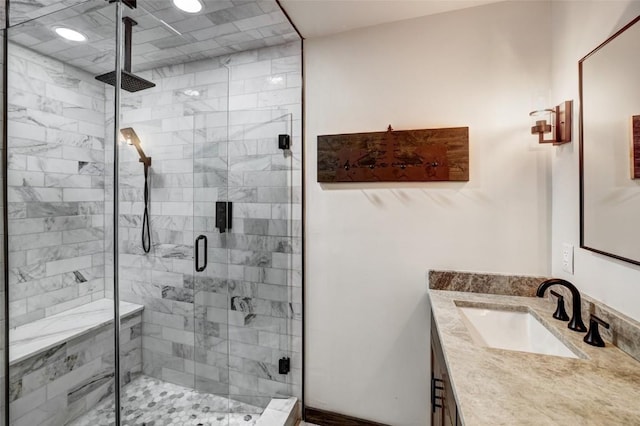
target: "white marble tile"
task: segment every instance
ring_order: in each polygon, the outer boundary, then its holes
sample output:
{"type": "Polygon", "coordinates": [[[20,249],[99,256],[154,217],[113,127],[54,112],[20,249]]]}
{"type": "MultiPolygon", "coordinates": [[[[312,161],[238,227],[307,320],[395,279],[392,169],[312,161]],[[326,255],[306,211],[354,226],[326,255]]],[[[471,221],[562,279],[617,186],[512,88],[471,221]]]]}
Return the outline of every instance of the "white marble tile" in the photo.
{"type": "MultiPolygon", "coordinates": [[[[110,322],[113,317],[113,301],[108,299],[102,299],[49,317],[45,320],[33,322],[10,330],[10,363],[13,364],[70,339],[79,336],[110,322]]],[[[120,316],[127,316],[142,310],[144,306],[126,302],[120,302],[120,316]]]]}
{"type": "Polygon", "coordinates": [[[245,94],[239,95],[229,96],[229,111],[245,110],[250,109],[256,108],[258,105],[258,96],[257,92],[252,94],[245,94]]]}
{"type": "Polygon", "coordinates": [[[238,65],[231,67],[231,80],[243,80],[250,79],[271,74],[271,61],[267,60],[265,61],[253,62],[251,63],[238,65]]]}
{"type": "Polygon", "coordinates": [[[73,299],[54,304],[47,305],[44,309],[46,317],[57,314],[64,311],[75,308],[82,305],[92,302],[92,297],[89,295],[80,295],[79,289],[80,285],[76,285],[73,294],[74,298],[73,299]],[[77,293],[81,297],[75,297],[77,293]]]}
{"type": "Polygon", "coordinates": [[[256,426],[263,426],[284,425],[289,417],[288,414],[281,411],[273,410],[265,410],[256,424],[256,426]]]}
{"type": "Polygon", "coordinates": [[[62,198],[65,202],[84,201],[104,201],[104,189],[81,188],[63,188],[63,194],[62,198]]]}
{"type": "Polygon", "coordinates": [[[300,103],[301,99],[301,92],[299,88],[289,88],[287,89],[283,89],[264,92],[260,92],[258,95],[257,104],[260,107],[272,107],[296,104],[300,103]]]}
{"type": "Polygon", "coordinates": [[[57,275],[64,272],[68,272],[91,267],[92,265],[92,260],[91,256],[83,256],[81,257],[76,257],[67,259],[63,259],[49,262],[46,263],[46,275],[49,276],[57,275]]]}

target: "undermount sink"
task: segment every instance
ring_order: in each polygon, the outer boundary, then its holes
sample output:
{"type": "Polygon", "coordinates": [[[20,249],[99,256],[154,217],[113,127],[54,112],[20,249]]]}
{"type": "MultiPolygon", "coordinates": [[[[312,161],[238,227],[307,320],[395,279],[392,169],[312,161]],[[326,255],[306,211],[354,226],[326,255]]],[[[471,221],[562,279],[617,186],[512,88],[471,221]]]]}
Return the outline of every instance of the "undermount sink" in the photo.
{"type": "Polygon", "coordinates": [[[491,308],[458,306],[461,317],[476,344],[488,347],[573,358],[579,358],[568,347],[544,326],[530,313],[525,310],[503,310],[491,308]]]}

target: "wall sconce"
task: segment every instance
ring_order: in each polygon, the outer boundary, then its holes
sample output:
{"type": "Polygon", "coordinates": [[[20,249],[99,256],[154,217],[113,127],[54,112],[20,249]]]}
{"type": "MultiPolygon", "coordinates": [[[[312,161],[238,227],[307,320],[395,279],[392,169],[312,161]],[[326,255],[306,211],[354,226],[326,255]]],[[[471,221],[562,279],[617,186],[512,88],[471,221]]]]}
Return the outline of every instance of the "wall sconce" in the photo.
{"type": "Polygon", "coordinates": [[[543,109],[534,111],[529,114],[534,119],[535,123],[531,128],[531,133],[539,135],[539,143],[551,143],[554,145],[560,145],[566,143],[571,142],[571,133],[572,101],[566,101],[552,109],[543,109]],[[546,133],[552,133],[552,139],[544,139],[546,133]]]}

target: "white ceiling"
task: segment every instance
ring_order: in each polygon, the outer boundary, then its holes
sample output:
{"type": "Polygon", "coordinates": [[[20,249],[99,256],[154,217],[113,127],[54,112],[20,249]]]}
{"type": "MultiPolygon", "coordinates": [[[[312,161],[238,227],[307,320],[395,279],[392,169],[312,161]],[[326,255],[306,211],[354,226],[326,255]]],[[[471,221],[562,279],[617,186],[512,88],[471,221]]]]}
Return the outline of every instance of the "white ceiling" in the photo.
{"type": "Polygon", "coordinates": [[[281,4],[303,37],[308,38],[324,36],[351,30],[380,24],[408,19],[497,2],[503,0],[279,0],[281,4]]]}

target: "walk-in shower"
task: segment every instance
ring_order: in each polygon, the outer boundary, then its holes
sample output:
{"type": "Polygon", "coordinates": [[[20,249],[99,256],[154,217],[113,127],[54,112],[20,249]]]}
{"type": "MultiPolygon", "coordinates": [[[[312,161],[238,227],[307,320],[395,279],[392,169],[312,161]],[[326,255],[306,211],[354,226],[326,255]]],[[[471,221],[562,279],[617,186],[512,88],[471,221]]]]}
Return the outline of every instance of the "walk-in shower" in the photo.
{"type": "Polygon", "coordinates": [[[291,407],[302,394],[301,211],[301,40],[275,0],[197,0],[202,10],[190,14],[176,7],[172,0],[66,1],[47,5],[19,2],[9,12],[10,25],[6,30],[6,206],[6,293],[9,346],[4,425],[256,425],[274,399],[285,399],[291,407]],[[221,232],[216,219],[216,203],[231,205],[232,227],[221,232]],[[279,149],[278,135],[291,135],[291,150],[279,149]],[[80,33],[72,41],[58,37],[60,27],[80,33]]]}

